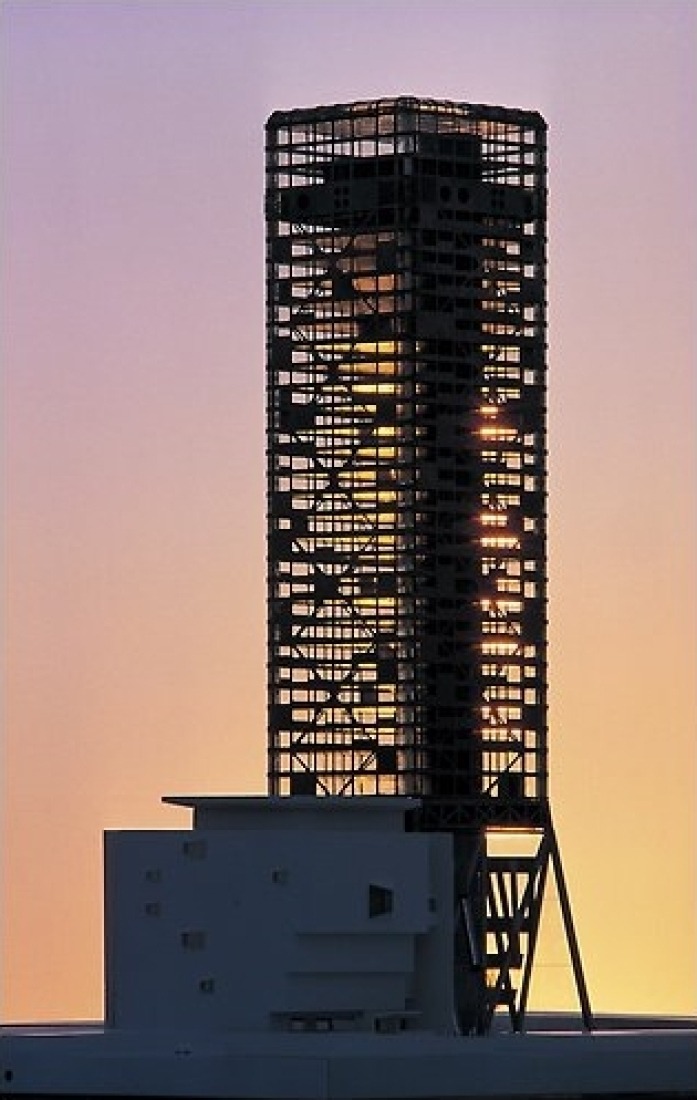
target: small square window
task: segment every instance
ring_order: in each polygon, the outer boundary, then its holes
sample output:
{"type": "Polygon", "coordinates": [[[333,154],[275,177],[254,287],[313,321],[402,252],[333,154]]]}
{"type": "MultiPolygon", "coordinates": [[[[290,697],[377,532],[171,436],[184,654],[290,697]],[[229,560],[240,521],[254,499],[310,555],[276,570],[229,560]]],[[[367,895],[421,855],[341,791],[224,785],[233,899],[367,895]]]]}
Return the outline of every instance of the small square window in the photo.
{"type": "Polygon", "coordinates": [[[394,893],[391,889],[373,884],[369,884],[368,899],[368,907],[369,917],[371,918],[390,913],[393,911],[394,893]]]}
{"type": "Polygon", "coordinates": [[[180,941],[182,947],[191,950],[200,950],[204,948],[206,944],[206,935],[204,931],[200,930],[189,930],[181,933],[180,941]]]}
{"type": "Polygon", "coordinates": [[[189,840],[182,843],[182,853],[187,857],[193,859],[202,859],[206,858],[207,852],[207,845],[205,840],[189,840]]]}

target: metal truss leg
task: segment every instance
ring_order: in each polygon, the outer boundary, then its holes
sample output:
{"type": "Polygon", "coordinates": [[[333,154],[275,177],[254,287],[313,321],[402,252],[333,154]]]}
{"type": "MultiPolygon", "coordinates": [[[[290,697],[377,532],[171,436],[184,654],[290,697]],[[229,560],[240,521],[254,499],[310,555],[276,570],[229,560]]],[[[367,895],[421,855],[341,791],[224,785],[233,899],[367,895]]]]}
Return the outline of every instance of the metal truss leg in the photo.
{"type": "Polygon", "coordinates": [[[513,1032],[524,1032],[531,980],[539,933],[542,909],[550,866],[556,882],[562,918],[584,1029],[593,1030],[593,1017],[558,844],[553,826],[550,821],[540,836],[536,853],[529,855],[486,854],[486,838],[460,837],[456,839],[456,891],[458,902],[458,924],[455,943],[456,991],[458,1025],[463,1034],[485,1034],[490,1031],[497,1008],[507,1007],[513,1032]]]}
{"type": "Polygon", "coordinates": [[[581,1010],[584,1029],[588,1031],[593,1030],[594,1024],[592,1010],[585,980],[580,952],[574,926],[570,902],[566,885],[558,843],[553,827],[549,825],[551,856],[559,897],[561,912],[572,964],[575,982],[581,1010]]]}

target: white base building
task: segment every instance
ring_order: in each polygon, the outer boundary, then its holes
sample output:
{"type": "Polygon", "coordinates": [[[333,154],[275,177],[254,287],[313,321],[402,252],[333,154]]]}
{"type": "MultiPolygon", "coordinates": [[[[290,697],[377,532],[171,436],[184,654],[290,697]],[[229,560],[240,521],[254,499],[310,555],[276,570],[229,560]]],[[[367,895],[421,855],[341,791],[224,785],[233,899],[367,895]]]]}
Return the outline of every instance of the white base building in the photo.
{"type": "Polygon", "coordinates": [[[453,935],[452,840],[448,834],[405,832],[404,815],[414,802],[396,798],[293,799],[184,797],[164,800],[194,809],[193,830],[109,832],[105,842],[106,1018],[103,1025],[10,1026],[0,1031],[0,1098],[186,1097],[201,1100],[349,1100],[615,1096],[688,1097],[697,1095],[697,1048],[694,1029],[666,1024],[583,1033],[577,1026],[548,1019],[546,1028],[522,1036],[498,1033],[479,1038],[457,1036],[453,1023],[452,954],[453,935]]]}
{"type": "Polygon", "coordinates": [[[452,900],[451,839],[448,835],[403,832],[407,800],[390,798],[342,799],[173,798],[165,800],[194,809],[194,832],[113,832],[106,835],[106,1022],[111,1028],[150,1031],[184,1028],[194,1033],[344,1030],[356,1031],[418,1028],[446,1034],[452,1027],[452,900]]]}

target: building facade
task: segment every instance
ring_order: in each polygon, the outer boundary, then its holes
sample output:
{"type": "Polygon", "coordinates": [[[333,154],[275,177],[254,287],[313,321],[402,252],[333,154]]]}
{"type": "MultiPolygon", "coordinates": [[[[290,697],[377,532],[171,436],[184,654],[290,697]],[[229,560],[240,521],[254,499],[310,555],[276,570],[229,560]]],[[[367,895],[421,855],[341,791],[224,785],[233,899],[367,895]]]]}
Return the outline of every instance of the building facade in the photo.
{"type": "Polygon", "coordinates": [[[184,796],[165,800],[194,810],[194,829],[109,831],[105,836],[106,1024],[110,1029],[142,1034],[180,1030],[182,1034],[414,1030],[452,1033],[452,838],[445,834],[405,832],[403,823],[409,799],[277,799],[260,797],[184,796]]]}
{"type": "Polygon", "coordinates": [[[546,124],[536,112],[402,97],[273,114],[266,130],[268,485],[269,784],[272,795],[407,795],[421,800],[413,827],[453,832],[458,924],[456,930],[456,996],[461,1029],[486,1031],[497,1008],[507,1006],[516,1029],[523,1025],[545,881],[551,864],[556,875],[585,1020],[590,1014],[549,808],[547,779],[546,362],[546,124]],[[529,839],[525,853],[499,842],[514,831],[529,839]]]}
{"type": "Polygon", "coordinates": [[[270,780],[274,794],[407,794],[424,798],[431,825],[540,825],[547,801],[545,486],[545,248],[546,126],[536,113],[403,98],[273,115],[267,127],[270,780]]]}

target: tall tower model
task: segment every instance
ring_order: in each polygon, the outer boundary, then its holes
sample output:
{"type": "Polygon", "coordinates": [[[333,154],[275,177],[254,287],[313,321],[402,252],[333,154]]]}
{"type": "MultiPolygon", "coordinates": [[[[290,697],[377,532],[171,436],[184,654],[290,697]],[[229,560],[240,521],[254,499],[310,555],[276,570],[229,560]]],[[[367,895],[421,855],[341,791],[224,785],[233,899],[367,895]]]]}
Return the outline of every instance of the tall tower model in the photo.
{"type": "Polygon", "coordinates": [[[539,113],[402,97],[273,114],[267,124],[268,455],[270,791],[276,795],[416,795],[422,802],[414,827],[454,832],[459,923],[455,949],[459,1025],[466,1031],[486,1031],[497,1008],[506,1006],[516,1030],[523,1025],[547,870],[554,869],[584,1020],[590,1013],[550,812],[547,779],[545,307],[546,126],[539,113]],[[519,836],[530,842],[521,856],[519,836]]]}

